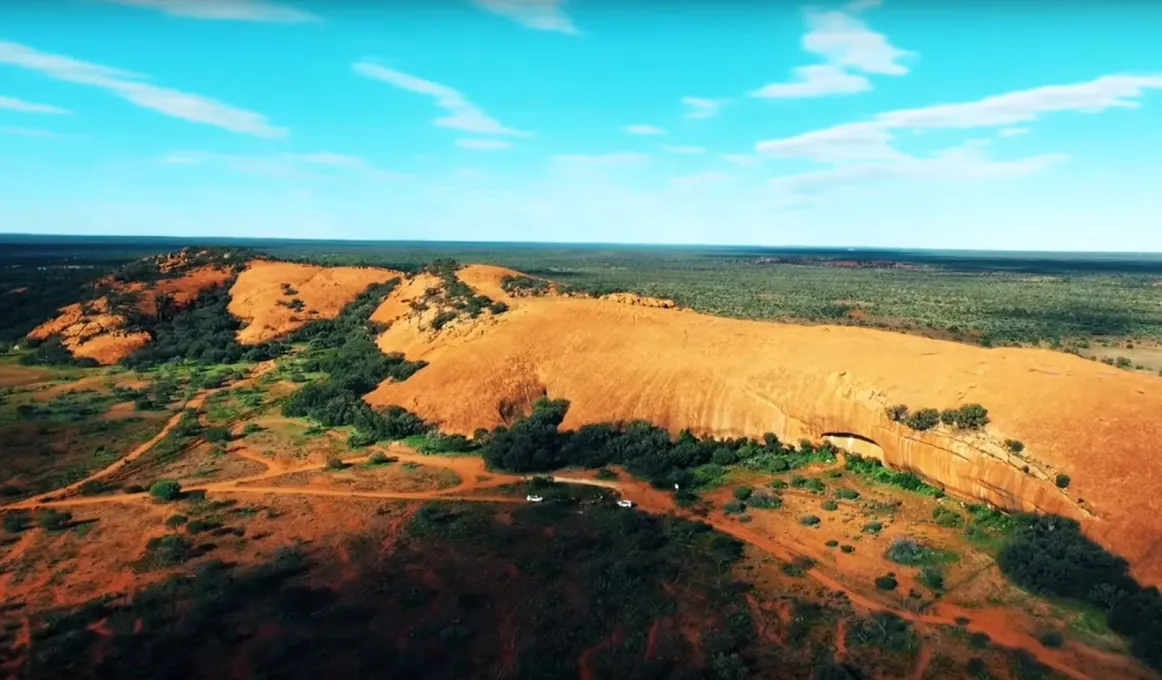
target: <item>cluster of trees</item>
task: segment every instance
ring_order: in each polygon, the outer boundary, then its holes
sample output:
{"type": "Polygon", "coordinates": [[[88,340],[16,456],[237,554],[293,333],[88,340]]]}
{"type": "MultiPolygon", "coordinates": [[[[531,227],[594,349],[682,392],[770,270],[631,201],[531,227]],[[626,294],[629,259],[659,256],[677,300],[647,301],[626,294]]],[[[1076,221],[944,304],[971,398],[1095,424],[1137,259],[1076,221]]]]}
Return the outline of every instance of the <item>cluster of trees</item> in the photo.
{"type": "Polygon", "coordinates": [[[157,317],[140,317],[131,329],[148,331],[152,337],[151,342],[124,359],[122,363],[133,368],[146,368],[174,360],[183,360],[211,364],[235,363],[241,361],[262,361],[282,355],[289,348],[283,343],[273,342],[246,348],[237,342],[236,333],[241,327],[241,322],[228,311],[230,285],[228,283],[203,294],[190,305],[171,315],[162,314],[157,317]]]}
{"type": "Polygon", "coordinates": [[[573,431],[558,431],[570,406],[568,400],[549,400],[544,398],[535,403],[531,414],[509,427],[497,427],[487,438],[482,452],[490,466],[520,472],[546,471],[569,466],[597,468],[612,464],[624,465],[632,474],[652,480],[658,485],[688,487],[696,485],[700,478],[693,470],[702,466],[722,466],[744,462],[765,455],[787,451],[775,435],[767,433],[761,443],[745,438],[732,439],[698,438],[686,430],[674,441],[667,431],[646,421],[590,424],[573,431]]]}
{"type": "MultiPolygon", "coordinates": [[[[455,273],[460,267],[460,263],[453,259],[443,258],[436,258],[423,269],[428,273],[440,277],[444,285],[445,302],[458,312],[463,312],[474,318],[487,309],[493,314],[500,314],[508,310],[506,303],[494,301],[485,295],[478,295],[467,285],[458,278],[455,273]]],[[[452,316],[433,326],[437,330],[456,317],[452,316]]]]}
{"type": "Polygon", "coordinates": [[[306,385],[288,398],[282,409],[283,414],[292,417],[309,417],[328,427],[351,425],[357,428],[351,444],[366,445],[382,439],[396,439],[425,432],[429,428],[420,418],[397,406],[380,412],[371,408],[361,397],[389,378],[398,381],[405,380],[424,366],[425,362],[409,362],[400,354],[383,354],[375,344],[373,335],[382,330],[368,320],[376,307],[399,281],[372,285],[353,301],[334,319],[307,325],[295,333],[294,340],[307,341],[309,351],[301,366],[305,371],[326,373],[327,377],[306,385]]]}
{"type": "Polygon", "coordinates": [[[997,562],[1003,573],[1024,589],[1037,594],[1074,599],[1097,607],[1106,612],[1109,628],[1130,639],[1132,653],[1153,668],[1162,670],[1162,596],[1157,587],[1143,587],[1129,574],[1129,564],[1124,558],[1110,553],[1083,535],[1078,521],[1060,516],[1027,514],[1015,517],[1015,528],[998,556],[997,562]]]}
{"type": "Polygon", "coordinates": [[[980,430],[989,423],[988,410],[982,406],[976,403],[963,405],[954,409],[946,409],[942,411],[932,408],[922,408],[912,413],[906,404],[894,404],[886,408],[886,413],[892,421],[901,423],[916,431],[924,431],[932,429],[942,423],[959,429],[980,430]]]}
{"type": "Polygon", "coordinates": [[[505,276],[501,283],[502,289],[511,295],[516,296],[539,296],[547,294],[550,290],[550,285],[548,281],[541,279],[537,279],[523,275],[517,276],[505,276]]]}
{"type": "Polygon", "coordinates": [[[53,336],[42,342],[31,338],[24,341],[24,346],[34,349],[31,353],[24,355],[20,360],[23,365],[65,366],[92,367],[100,365],[96,360],[88,357],[75,357],[62,343],[59,337],[53,336]]]}
{"type": "Polygon", "coordinates": [[[909,491],[940,497],[944,495],[943,489],[928,484],[916,474],[910,471],[900,472],[885,468],[879,459],[865,457],[852,453],[848,453],[845,458],[845,469],[878,483],[894,486],[909,491]]]}

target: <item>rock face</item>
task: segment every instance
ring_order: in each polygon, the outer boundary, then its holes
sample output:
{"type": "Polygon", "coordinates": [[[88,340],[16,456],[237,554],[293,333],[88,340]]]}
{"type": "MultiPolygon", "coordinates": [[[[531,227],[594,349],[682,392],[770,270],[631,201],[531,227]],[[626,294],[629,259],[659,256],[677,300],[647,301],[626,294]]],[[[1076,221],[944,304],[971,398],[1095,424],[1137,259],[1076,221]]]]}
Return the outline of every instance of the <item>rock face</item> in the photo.
{"type": "Polygon", "coordinates": [[[399,272],[385,269],[356,267],[326,267],[296,263],[253,260],[238,277],[230,292],[229,311],[248,324],[238,332],[238,341],[245,345],[257,344],[286,335],[311,321],[335,318],[344,307],[372,284],[385,282],[404,276],[399,272]]]}
{"type": "Polygon", "coordinates": [[[862,328],[788,325],[712,317],[687,311],[590,299],[554,297],[510,298],[499,291],[499,268],[468,268],[459,274],[467,284],[510,305],[511,310],[468,332],[450,337],[427,334],[418,326],[396,325],[380,339],[380,347],[430,364],[404,383],[382,385],[366,398],[374,405],[399,404],[455,433],[504,423],[542,394],[573,402],[564,427],[643,417],[675,432],[684,428],[721,436],[757,436],[770,430],[789,442],[802,438],[860,441],[859,447],[895,468],[911,470],[961,496],[987,501],[1003,508],[1058,513],[1082,519],[1091,535],[1132,561],[1137,576],[1150,583],[1162,578],[1162,457],[1153,454],[1162,434],[1162,380],[1047,350],[983,348],[862,328]],[[896,403],[941,409],[976,402],[988,407],[992,421],[983,433],[965,433],[943,425],[922,434],[888,419],[884,407],[896,403]],[[1001,443],[1010,437],[1027,445],[1021,457],[1010,455],[1001,443]],[[1073,482],[1064,492],[1052,482],[1057,473],[1069,474],[1073,482]]]}

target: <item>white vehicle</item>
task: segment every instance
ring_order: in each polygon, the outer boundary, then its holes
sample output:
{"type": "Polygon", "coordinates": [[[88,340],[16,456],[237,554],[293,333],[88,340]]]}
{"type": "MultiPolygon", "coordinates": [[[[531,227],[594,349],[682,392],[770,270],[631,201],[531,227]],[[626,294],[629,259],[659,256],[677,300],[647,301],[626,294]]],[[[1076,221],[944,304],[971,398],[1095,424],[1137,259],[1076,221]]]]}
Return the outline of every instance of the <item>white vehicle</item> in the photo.
{"type": "Polygon", "coordinates": [[[526,496],[526,501],[534,503],[540,503],[545,499],[539,495],[533,495],[531,494],[526,496]]]}
{"type": "Polygon", "coordinates": [[[633,501],[626,499],[621,499],[617,501],[617,506],[623,508],[630,508],[634,507],[633,501]]]}

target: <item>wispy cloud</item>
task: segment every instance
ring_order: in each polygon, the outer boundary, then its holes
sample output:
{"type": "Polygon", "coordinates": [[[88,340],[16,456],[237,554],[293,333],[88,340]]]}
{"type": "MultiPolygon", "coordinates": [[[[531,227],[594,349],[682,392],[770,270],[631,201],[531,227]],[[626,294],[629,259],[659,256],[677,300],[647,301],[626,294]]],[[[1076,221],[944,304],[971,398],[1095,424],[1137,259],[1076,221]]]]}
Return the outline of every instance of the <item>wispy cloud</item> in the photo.
{"type": "Polygon", "coordinates": [[[719,158],[729,163],[742,167],[751,167],[757,164],[760,159],[755,154],[732,153],[720,154],[719,158]]]}
{"type": "Polygon", "coordinates": [[[714,117],[718,115],[722,107],[728,100],[724,99],[715,99],[688,96],[681,98],[681,103],[687,107],[686,117],[693,119],[705,119],[714,117]]]}
{"type": "Polygon", "coordinates": [[[115,68],[42,52],[17,43],[0,41],[0,63],[35,71],[53,79],[100,88],[136,105],[176,118],[217,127],[238,133],[270,138],[284,137],[288,131],[271,125],[265,116],[199,95],[161,87],[148,83],[145,76],[115,68]]]}
{"type": "Polygon", "coordinates": [[[768,84],[750,93],[748,96],[762,98],[808,98],[841,94],[851,94],[873,90],[871,82],[865,76],[852,74],[837,66],[825,64],[797,67],[793,71],[793,79],[789,82],[768,84]]]}
{"type": "MultiPolygon", "coordinates": [[[[855,73],[900,76],[907,73],[908,69],[904,62],[916,54],[896,47],[884,35],[868,28],[866,24],[849,13],[838,11],[822,12],[808,8],[804,13],[809,28],[802,38],[803,50],[823,58],[824,63],[794,68],[790,81],[768,84],[749,93],[750,97],[767,98],[803,98],[853,94],[873,90],[872,82],[866,77],[855,73]]],[[[857,12],[880,4],[871,0],[856,0],[848,5],[849,12],[857,12]]]]}
{"type": "Polygon", "coordinates": [[[473,3],[490,12],[503,16],[532,29],[546,31],[553,31],[575,35],[580,33],[562,7],[564,0],[472,0],[473,3]]]}
{"type": "Polygon", "coordinates": [[[1084,113],[1095,113],[1114,108],[1136,108],[1141,104],[1137,100],[1149,89],[1162,89],[1162,74],[1145,76],[1137,75],[1111,75],[1069,85],[1050,85],[988,97],[973,101],[898,110],[878,115],[877,120],[890,127],[918,128],[963,128],[996,127],[1033,122],[1046,113],[1070,111],[1084,113]]]}
{"type": "Polygon", "coordinates": [[[0,96],[0,110],[7,110],[25,113],[62,115],[72,114],[72,111],[51,105],[35,103],[15,98],[0,96]]]}
{"type": "Polygon", "coordinates": [[[398,88],[433,98],[437,106],[445,110],[449,115],[433,120],[434,125],[477,134],[492,135],[503,135],[527,137],[532,133],[507,127],[487,114],[483,110],[454,88],[371,63],[364,61],[356,63],[353,67],[356,72],[366,77],[386,83],[398,88]]]}
{"type": "Polygon", "coordinates": [[[1019,178],[1034,174],[1067,159],[1065,154],[1047,154],[1012,160],[994,160],[983,156],[980,145],[971,143],[945,150],[930,159],[903,155],[893,160],[851,164],[825,170],[780,177],[771,181],[771,188],[784,197],[810,198],[839,189],[898,181],[978,181],[1019,178]]]}
{"type": "Polygon", "coordinates": [[[560,154],[552,157],[553,162],[562,166],[587,168],[610,167],[623,167],[638,166],[648,162],[649,158],[647,154],[632,152],[614,152],[602,154],[560,154]]]}
{"type": "Polygon", "coordinates": [[[846,9],[850,12],[857,13],[873,8],[879,7],[883,4],[883,0],[853,0],[846,5],[846,9]]]}
{"type": "MultiPolygon", "coordinates": [[[[1048,113],[1068,111],[1091,114],[1113,108],[1136,108],[1147,89],[1162,89],[1162,76],[1113,75],[1070,85],[1045,86],[982,98],[974,101],[898,110],[879,114],[868,121],[842,124],[781,139],[759,141],[755,151],[769,155],[804,158],[824,162],[902,158],[901,153],[892,147],[895,131],[946,128],[968,129],[1002,127],[1031,122],[1048,113]]],[[[1025,132],[1025,128],[1007,128],[1009,132],[1001,131],[1001,136],[1014,136],[1025,132]]]]}
{"type": "Polygon", "coordinates": [[[691,155],[702,154],[706,152],[705,148],[700,146],[684,145],[660,144],[659,148],[663,151],[676,154],[691,155]]]}
{"type": "Polygon", "coordinates": [[[728,182],[737,178],[736,174],[713,171],[704,171],[693,174],[675,177],[670,180],[671,184],[677,187],[684,188],[699,188],[718,185],[728,182]]]}
{"type": "Polygon", "coordinates": [[[633,124],[622,127],[622,131],[628,134],[639,135],[663,135],[668,134],[666,130],[653,125],[643,124],[633,124]]]}
{"type": "Polygon", "coordinates": [[[1030,128],[1020,127],[1007,127],[1009,128],[1004,128],[998,131],[998,135],[1001,137],[1008,138],[1024,135],[1030,132],[1030,128]]]}
{"type": "Polygon", "coordinates": [[[244,21],[279,23],[300,23],[318,21],[319,17],[310,13],[287,6],[261,0],[102,0],[109,3],[133,6],[156,10],[175,16],[207,20],[244,21]]]}
{"type": "Polygon", "coordinates": [[[460,148],[471,150],[492,151],[505,150],[511,148],[512,144],[510,141],[503,140],[476,138],[463,138],[457,140],[456,143],[460,148]]]}
{"type": "Polygon", "coordinates": [[[278,178],[305,178],[318,175],[317,171],[331,170],[357,174],[378,179],[399,179],[404,174],[380,168],[361,157],[327,151],[295,154],[246,155],[198,151],[173,151],[160,159],[163,164],[178,166],[197,166],[220,165],[232,171],[256,176],[278,178]]]}
{"type": "Polygon", "coordinates": [[[42,129],[11,126],[0,126],[0,133],[7,135],[46,138],[60,138],[61,134],[48,130],[42,129]]]}

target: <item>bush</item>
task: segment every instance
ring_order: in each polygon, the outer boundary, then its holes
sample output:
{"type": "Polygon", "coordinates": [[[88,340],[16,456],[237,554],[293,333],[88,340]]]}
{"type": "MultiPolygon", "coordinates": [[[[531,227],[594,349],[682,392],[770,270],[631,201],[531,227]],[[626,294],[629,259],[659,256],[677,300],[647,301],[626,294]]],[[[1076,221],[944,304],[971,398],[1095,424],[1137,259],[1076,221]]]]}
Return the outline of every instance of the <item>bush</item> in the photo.
{"type": "Polygon", "coordinates": [[[1023,452],[1026,446],[1020,441],[1011,439],[1006,439],[1004,443],[1005,447],[1010,453],[1019,454],[1023,452]]]}
{"type": "Polygon", "coordinates": [[[597,471],[596,476],[598,479],[605,480],[616,480],[620,477],[617,472],[607,467],[602,467],[597,471]]]}
{"type": "Polygon", "coordinates": [[[838,510],[838,503],[833,500],[827,500],[822,503],[822,508],[827,511],[833,511],[838,510]]]}
{"type": "Polygon", "coordinates": [[[72,519],[71,513],[53,509],[49,509],[40,513],[37,521],[39,526],[47,530],[53,531],[62,529],[66,527],[72,519]]]}
{"type": "Polygon", "coordinates": [[[102,494],[112,489],[110,484],[97,480],[89,480],[81,484],[79,489],[79,493],[84,496],[93,496],[102,494]]]}
{"type": "Polygon", "coordinates": [[[964,526],[964,519],[962,515],[954,510],[941,506],[937,506],[933,511],[933,520],[940,526],[951,528],[958,528],[964,526]]]}
{"type": "Polygon", "coordinates": [[[26,528],[27,524],[27,515],[20,511],[10,511],[4,515],[3,526],[6,531],[13,534],[18,533],[26,528]]]}
{"type": "Polygon", "coordinates": [[[883,528],[883,524],[878,521],[872,521],[867,523],[862,527],[862,531],[866,533],[878,534],[883,528]]]}
{"type": "Polygon", "coordinates": [[[182,488],[179,482],[175,480],[159,480],[151,485],[149,489],[150,495],[156,500],[163,502],[170,502],[179,499],[182,493],[182,488]]]}
{"type": "Polygon", "coordinates": [[[855,500],[860,498],[860,493],[852,489],[844,488],[836,489],[835,494],[838,498],[846,500],[855,500]]]}
{"type": "Polygon", "coordinates": [[[850,554],[854,552],[855,550],[854,546],[848,544],[840,545],[841,552],[850,554]]]}
{"type": "Polygon", "coordinates": [[[1042,646],[1052,649],[1060,649],[1064,644],[1064,640],[1062,634],[1057,631],[1047,631],[1039,636],[1038,639],[1042,646]]]}
{"type": "Polygon", "coordinates": [[[186,516],[179,514],[175,514],[166,519],[165,524],[167,528],[174,529],[187,523],[188,519],[186,516]]]}
{"type": "Polygon", "coordinates": [[[833,539],[829,539],[829,540],[825,542],[825,546],[830,548],[837,547],[839,544],[837,540],[833,539]]]}
{"type": "Polygon", "coordinates": [[[724,504],[723,509],[726,514],[741,514],[745,512],[746,508],[745,504],[735,499],[724,504]]]}
{"type": "Polygon", "coordinates": [[[1059,488],[1064,489],[1068,488],[1071,482],[1070,476],[1065,474],[1057,474],[1055,478],[1055,485],[1059,488]]]}
{"type": "Polygon", "coordinates": [[[736,487],[733,491],[733,497],[740,501],[747,501],[752,495],[754,490],[750,487],[736,487]]]}
{"type": "Polygon", "coordinates": [[[821,520],[818,516],[809,514],[801,517],[800,523],[807,526],[814,526],[820,524],[821,520]]]}
{"type": "Polygon", "coordinates": [[[942,590],[944,587],[944,576],[942,571],[937,566],[929,565],[922,568],[919,575],[919,579],[921,583],[934,590],[942,590]]]}
{"type": "Polygon", "coordinates": [[[382,465],[388,463],[389,459],[387,455],[380,451],[373,451],[368,458],[368,462],[373,465],[382,465]]]}
{"type": "Polygon", "coordinates": [[[899,564],[911,566],[916,566],[931,561],[935,555],[934,551],[911,538],[905,537],[899,537],[893,540],[885,556],[890,560],[899,564]]]}
{"type": "Polygon", "coordinates": [[[325,466],[326,469],[332,471],[344,470],[347,466],[341,459],[332,457],[327,460],[325,466]]]}
{"type": "Polygon", "coordinates": [[[898,585],[897,579],[890,575],[875,578],[875,585],[877,589],[888,591],[895,590],[898,585]]]}
{"type": "Polygon", "coordinates": [[[747,502],[750,507],[762,509],[778,509],[782,507],[783,503],[782,499],[775,495],[768,492],[760,492],[752,495],[747,502]]]}
{"type": "Polygon", "coordinates": [[[211,443],[224,443],[229,442],[232,438],[230,430],[225,427],[211,427],[203,430],[203,439],[211,443]]]}
{"type": "Polygon", "coordinates": [[[918,411],[910,415],[903,421],[905,425],[914,430],[921,431],[929,430],[937,426],[940,422],[940,414],[936,409],[926,408],[918,411]]]}
{"type": "Polygon", "coordinates": [[[902,422],[909,416],[909,408],[903,404],[897,404],[886,407],[885,412],[889,419],[895,422],[902,422]]]}
{"type": "Polygon", "coordinates": [[[975,403],[962,406],[954,412],[953,421],[957,428],[969,430],[977,430],[982,428],[990,422],[987,409],[980,405],[975,403]]]}

